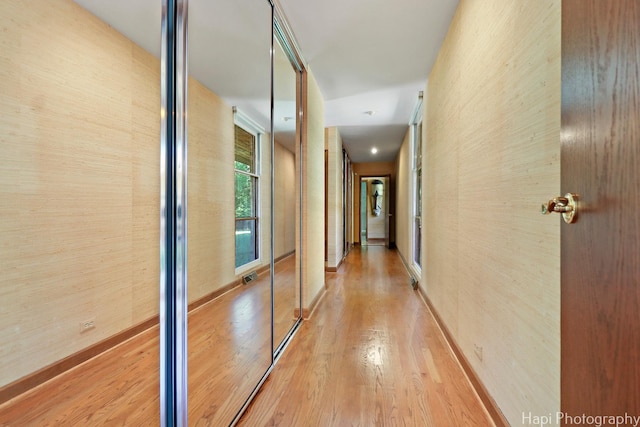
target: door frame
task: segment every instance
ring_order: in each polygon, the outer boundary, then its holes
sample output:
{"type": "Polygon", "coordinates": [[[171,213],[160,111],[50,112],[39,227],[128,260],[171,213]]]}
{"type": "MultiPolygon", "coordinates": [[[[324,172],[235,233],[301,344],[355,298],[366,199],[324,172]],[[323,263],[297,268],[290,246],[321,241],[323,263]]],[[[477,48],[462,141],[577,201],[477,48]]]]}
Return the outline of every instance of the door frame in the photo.
{"type": "MultiPolygon", "coordinates": [[[[358,192],[357,196],[358,210],[358,242],[361,246],[362,244],[361,236],[362,232],[361,216],[362,218],[362,208],[361,204],[362,196],[361,191],[363,180],[366,180],[376,178],[384,180],[385,184],[385,198],[384,202],[386,209],[385,215],[387,215],[385,222],[385,246],[388,248],[392,248],[394,244],[391,239],[392,235],[391,230],[393,226],[394,214],[392,211],[394,207],[395,195],[392,177],[390,173],[385,174],[374,174],[358,175],[358,192]]],[[[367,225],[366,232],[368,238],[368,223],[367,225]]],[[[353,200],[357,200],[355,196],[353,200]]]]}

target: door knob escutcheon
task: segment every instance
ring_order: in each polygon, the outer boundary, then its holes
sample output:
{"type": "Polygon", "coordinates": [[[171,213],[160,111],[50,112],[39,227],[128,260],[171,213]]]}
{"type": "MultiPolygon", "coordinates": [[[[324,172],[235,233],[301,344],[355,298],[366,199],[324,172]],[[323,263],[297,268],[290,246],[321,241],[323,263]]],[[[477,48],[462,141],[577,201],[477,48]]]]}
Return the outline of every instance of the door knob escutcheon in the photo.
{"type": "Polygon", "coordinates": [[[577,220],[578,203],[578,195],[574,193],[568,193],[563,197],[557,197],[552,199],[547,202],[542,204],[541,213],[546,215],[554,212],[561,213],[563,218],[566,223],[571,224],[577,220]]]}

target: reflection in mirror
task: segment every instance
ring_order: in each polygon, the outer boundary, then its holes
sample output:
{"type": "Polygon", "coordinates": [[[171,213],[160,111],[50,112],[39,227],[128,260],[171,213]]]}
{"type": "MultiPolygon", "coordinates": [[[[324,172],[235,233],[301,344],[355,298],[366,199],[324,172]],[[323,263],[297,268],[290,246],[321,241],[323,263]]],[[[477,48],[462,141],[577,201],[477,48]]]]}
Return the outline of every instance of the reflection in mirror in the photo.
{"type": "Polygon", "coordinates": [[[190,302],[188,356],[189,382],[189,424],[229,425],[271,365],[271,282],[270,278],[271,244],[271,184],[270,124],[272,11],[268,0],[243,0],[227,1],[191,0],[189,6],[188,156],[188,293],[190,302]]]}
{"type": "Polygon", "coordinates": [[[274,340],[275,351],[296,323],[299,305],[296,301],[296,288],[299,276],[299,261],[296,249],[296,203],[297,193],[296,182],[297,178],[296,157],[298,110],[297,71],[292,65],[282,46],[283,42],[276,36],[274,43],[274,190],[274,340]]]}
{"type": "MultiPolygon", "coordinates": [[[[2,237],[0,291],[5,309],[0,319],[0,342],[11,343],[0,350],[0,398],[19,396],[0,408],[0,425],[47,425],[53,420],[74,419],[107,425],[159,425],[158,358],[160,155],[160,0],[47,0],[24,4],[19,0],[0,1],[3,52],[0,62],[0,148],[2,237]],[[93,356],[92,360],[22,398],[18,395],[46,373],[54,375],[71,362],[80,364],[93,356]],[[115,350],[92,356],[128,339],[115,350]]],[[[273,57],[277,63],[274,144],[271,148],[271,86],[272,6],[268,0],[189,1],[188,163],[188,383],[189,423],[226,426],[233,421],[273,361],[271,260],[276,259],[274,271],[277,346],[295,323],[299,262],[296,246],[296,185],[299,169],[296,157],[297,75],[278,45],[273,57]],[[272,199],[276,202],[272,233],[272,199]]]]}

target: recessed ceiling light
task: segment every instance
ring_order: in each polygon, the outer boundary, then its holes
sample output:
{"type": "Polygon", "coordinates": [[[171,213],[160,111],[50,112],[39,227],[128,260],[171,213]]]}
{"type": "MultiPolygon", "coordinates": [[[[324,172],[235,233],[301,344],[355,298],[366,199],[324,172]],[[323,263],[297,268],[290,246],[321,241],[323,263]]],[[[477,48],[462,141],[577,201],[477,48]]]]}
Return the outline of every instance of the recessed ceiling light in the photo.
{"type": "Polygon", "coordinates": [[[375,114],[376,112],[372,110],[368,110],[370,111],[365,111],[364,114],[366,114],[370,116],[376,115],[375,114]]]}
{"type": "Polygon", "coordinates": [[[378,149],[374,147],[371,149],[371,153],[373,154],[377,154],[378,150],[378,149]]]}

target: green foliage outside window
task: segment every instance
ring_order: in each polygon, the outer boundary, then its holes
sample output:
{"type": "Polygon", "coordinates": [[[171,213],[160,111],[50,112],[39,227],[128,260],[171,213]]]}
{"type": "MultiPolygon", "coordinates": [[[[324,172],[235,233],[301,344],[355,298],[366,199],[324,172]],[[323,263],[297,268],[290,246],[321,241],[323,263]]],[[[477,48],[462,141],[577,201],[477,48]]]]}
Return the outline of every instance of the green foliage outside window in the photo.
{"type": "Polygon", "coordinates": [[[236,219],[235,232],[235,255],[236,267],[242,266],[259,258],[258,249],[258,216],[257,207],[258,199],[257,154],[257,142],[255,136],[236,125],[235,130],[235,159],[234,163],[235,173],[234,183],[235,187],[235,215],[236,219]]]}
{"type": "Polygon", "coordinates": [[[252,176],[237,172],[235,174],[235,214],[236,218],[246,218],[255,216],[255,184],[256,178],[252,176]]]}

